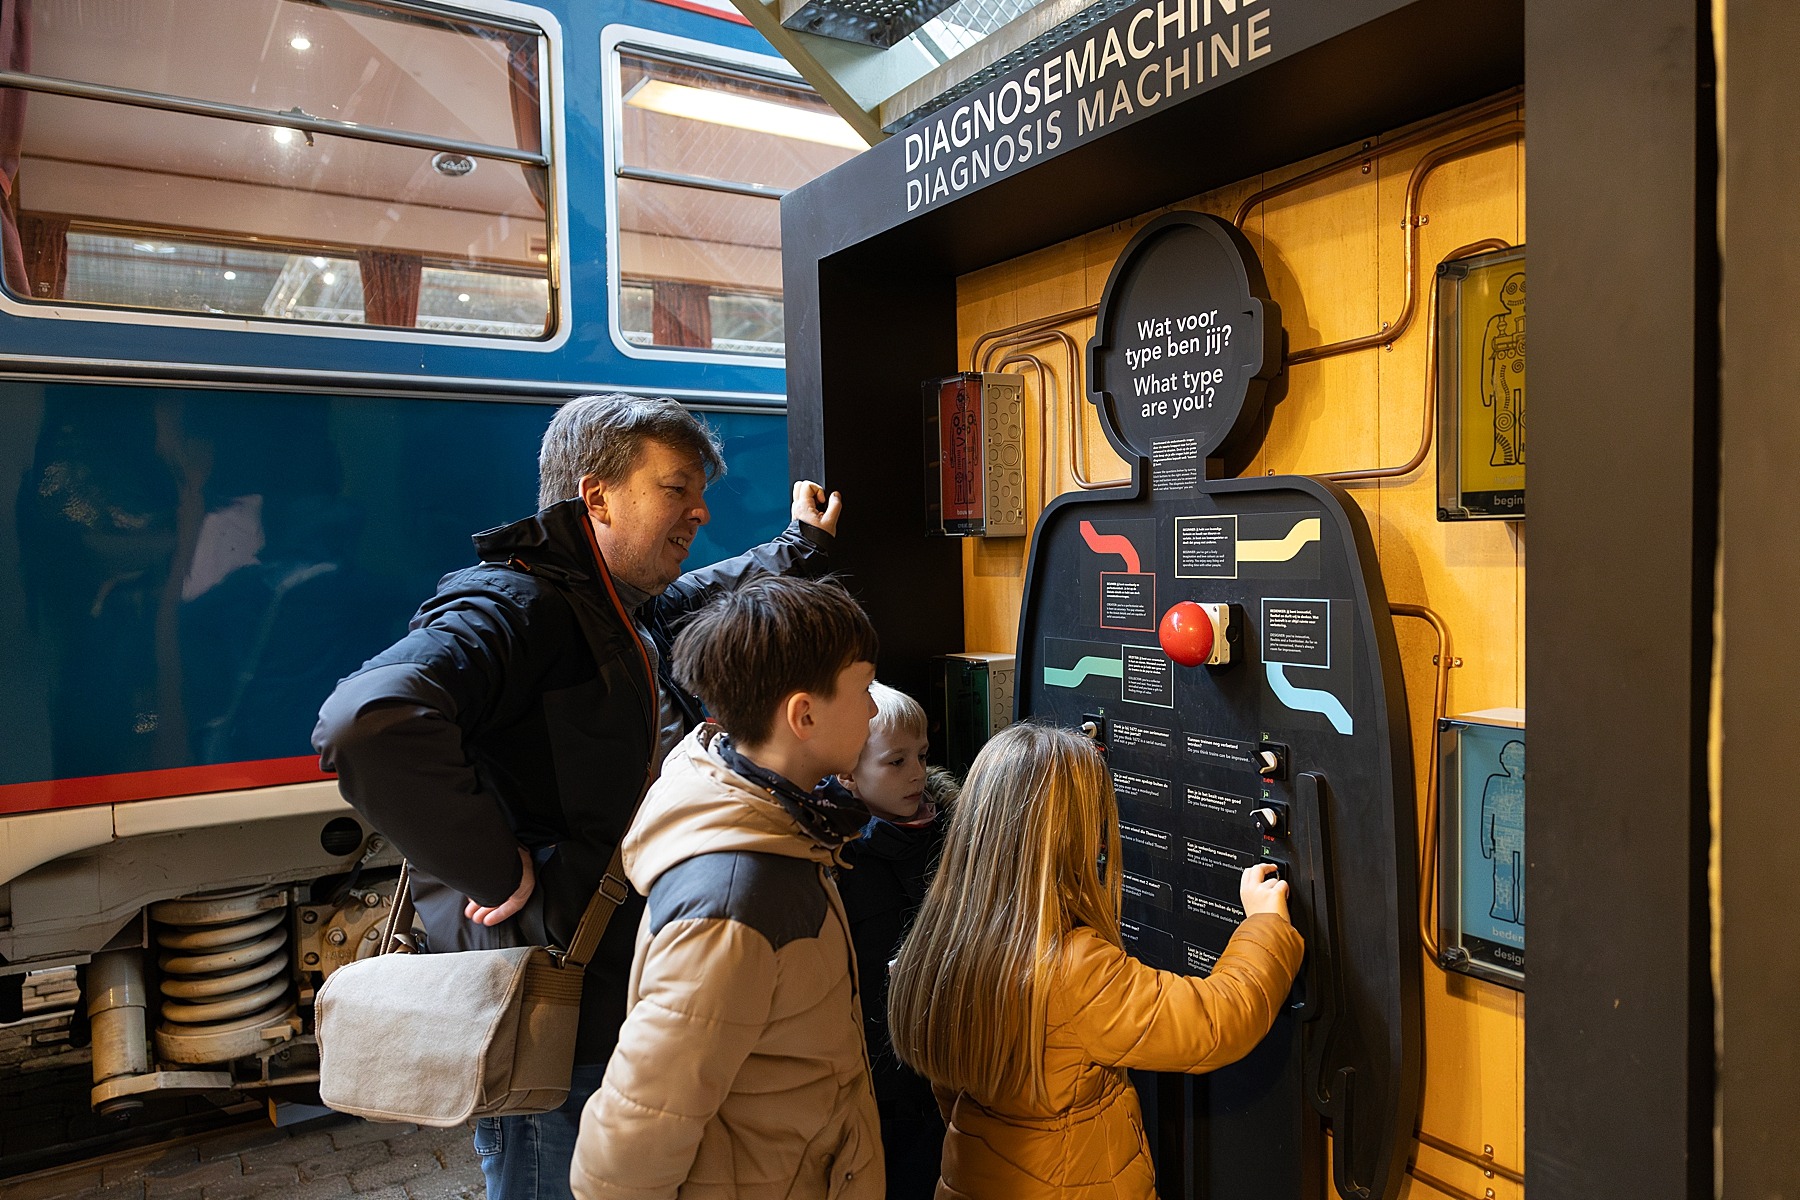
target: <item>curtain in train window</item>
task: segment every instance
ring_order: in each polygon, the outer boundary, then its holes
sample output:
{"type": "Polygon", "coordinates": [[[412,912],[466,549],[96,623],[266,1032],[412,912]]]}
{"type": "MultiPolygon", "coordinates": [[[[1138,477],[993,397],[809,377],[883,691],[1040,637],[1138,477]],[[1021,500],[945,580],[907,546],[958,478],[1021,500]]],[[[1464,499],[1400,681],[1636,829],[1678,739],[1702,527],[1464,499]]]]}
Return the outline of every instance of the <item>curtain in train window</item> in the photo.
{"type": "Polygon", "coordinates": [[[317,323],[374,325],[515,338],[541,338],[552,332],[549,178],[540,85],[547,43],[528,27],[362,0],[0,0],[0,59],[32,82],[0,91],[0,176],[10,203],[1,221],[6,289],[21,299],[317,323]]]}
{"type": "Polygon", "coordinates": [[[864,146],[856,134],[804,85],[630,48],[620,51],[619,149],[616,170],[620,301],[617,314],[624,339],[638,345],[777,355],[783,352],[779,201],[782,195],[844,161],[864,146]]]}

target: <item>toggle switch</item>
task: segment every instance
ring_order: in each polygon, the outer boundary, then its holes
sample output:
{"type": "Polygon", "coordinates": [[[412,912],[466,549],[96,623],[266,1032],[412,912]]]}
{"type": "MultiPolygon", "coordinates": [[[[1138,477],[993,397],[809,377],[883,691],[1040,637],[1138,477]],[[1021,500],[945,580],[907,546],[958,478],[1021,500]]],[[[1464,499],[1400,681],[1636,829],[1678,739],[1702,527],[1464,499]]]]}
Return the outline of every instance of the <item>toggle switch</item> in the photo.
{"type": "Polygon", "coordinates": [[[1284,813],[1274,806],[1265,806],[1254,809],[1251,814],[1253,822],[1260,835],[1267,838],[1278,838],[1286,835],[1286,821],[1284,813]]]}
{"type": "Polygon", "coordinates": [[[1266,779],[1287,779],[1289,772],[1289,751],[1286,745],[1270,741],[1261,741],[1252,760],[1259,773],[1266,779]]]}

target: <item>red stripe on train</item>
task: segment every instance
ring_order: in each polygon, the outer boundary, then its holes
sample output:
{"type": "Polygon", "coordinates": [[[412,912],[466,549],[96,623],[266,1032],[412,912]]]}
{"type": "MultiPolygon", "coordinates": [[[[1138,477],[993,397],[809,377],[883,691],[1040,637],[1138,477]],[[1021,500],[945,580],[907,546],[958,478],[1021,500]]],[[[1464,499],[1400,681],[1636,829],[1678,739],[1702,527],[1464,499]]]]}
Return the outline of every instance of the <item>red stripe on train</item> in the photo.
{"type": "Polygon", "coordinates": [[[336,777],[319,770],[317,756],[295,757],[0,785],[0,814],[58,809],[324,780],[336,777]]]}
{"type": "Polygon", "coordinates": [[[723,9],[699,0],[658,0],[658,2],[671,6],[747,26],[751,24],[749,20],[736,11],[723,9]]]}

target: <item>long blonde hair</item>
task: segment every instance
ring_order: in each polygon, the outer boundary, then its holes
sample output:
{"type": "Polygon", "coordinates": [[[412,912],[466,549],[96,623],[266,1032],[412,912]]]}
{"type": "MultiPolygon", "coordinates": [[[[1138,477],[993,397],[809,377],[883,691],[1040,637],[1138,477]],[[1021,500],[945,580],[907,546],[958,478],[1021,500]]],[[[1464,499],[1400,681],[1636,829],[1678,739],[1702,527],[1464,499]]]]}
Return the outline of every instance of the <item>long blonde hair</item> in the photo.
{"type": "Polygon", "coordinates": [[[1118,814],[1110,773],[1091,741],[1069,730],[1024,722],[994,735],[973,762],[951,819],[939,868],[894,966],[889,991],[890,1034],[899,1058],[935,1083],[985,1099],[1022,1093],[1044,1098],[1043,1057],[1050,990],[1068,932],[1082,925],[1118,945],[1120,900],[1118,814]]]}

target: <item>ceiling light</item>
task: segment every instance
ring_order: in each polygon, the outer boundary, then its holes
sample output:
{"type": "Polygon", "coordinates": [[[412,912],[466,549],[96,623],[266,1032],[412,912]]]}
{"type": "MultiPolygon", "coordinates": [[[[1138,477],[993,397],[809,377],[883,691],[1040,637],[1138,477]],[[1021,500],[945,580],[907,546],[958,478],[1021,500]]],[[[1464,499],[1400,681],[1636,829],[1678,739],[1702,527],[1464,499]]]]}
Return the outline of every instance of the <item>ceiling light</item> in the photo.
{"type": "Polygon", "coordinates": [[[647,80],[632,90],[625,100],[628,105],[660,114],[855,150],[866,149],[866,144],[842,119],[834,115],[740,95],[657,80],[647,80]]]}
{"type": "Polygon", "coordinates": [[[298,51],[304,51],[310,49],[312,45],[310,39],[303,35],[297,35],[290,40],[290,47],[298,51]]]}
{"type": "Polygon", "coordinates": [[[325,257],[315,256],[310,259],[315,267],[322,268],[326,266],[328,261],[325,257]]]}
{"type": "Polygon", "coordinates": [[[328,271],[323,274],[322,279],[323,283],[327,285],[334,285],[337,280],[337,275],[333,272],[328,271]]]}
{"type": "Polygon", "coordinates": [[[295,135],[293,130],[283,127],[274,128],[271,135],[276,143],[284,145],[290,144],[293,140],[295,135]]]}
{"type": "Polygon", "coordinates": [[[156,251],[155,243],[138,241],[132,243],[134,249],[141,252],[152,253],[156,251]]]}
{"type": "Polygon", "coordinates": [[[459,302],[467,303],[471,299],[470,294],[466,293],[459,293],[458,298],[459,302]]]}
{"type": "Polygon", "coordinates": [[[223,278],[228,281],[237,279],[237,272],[230,270],[223,271],[223,278]]]}

